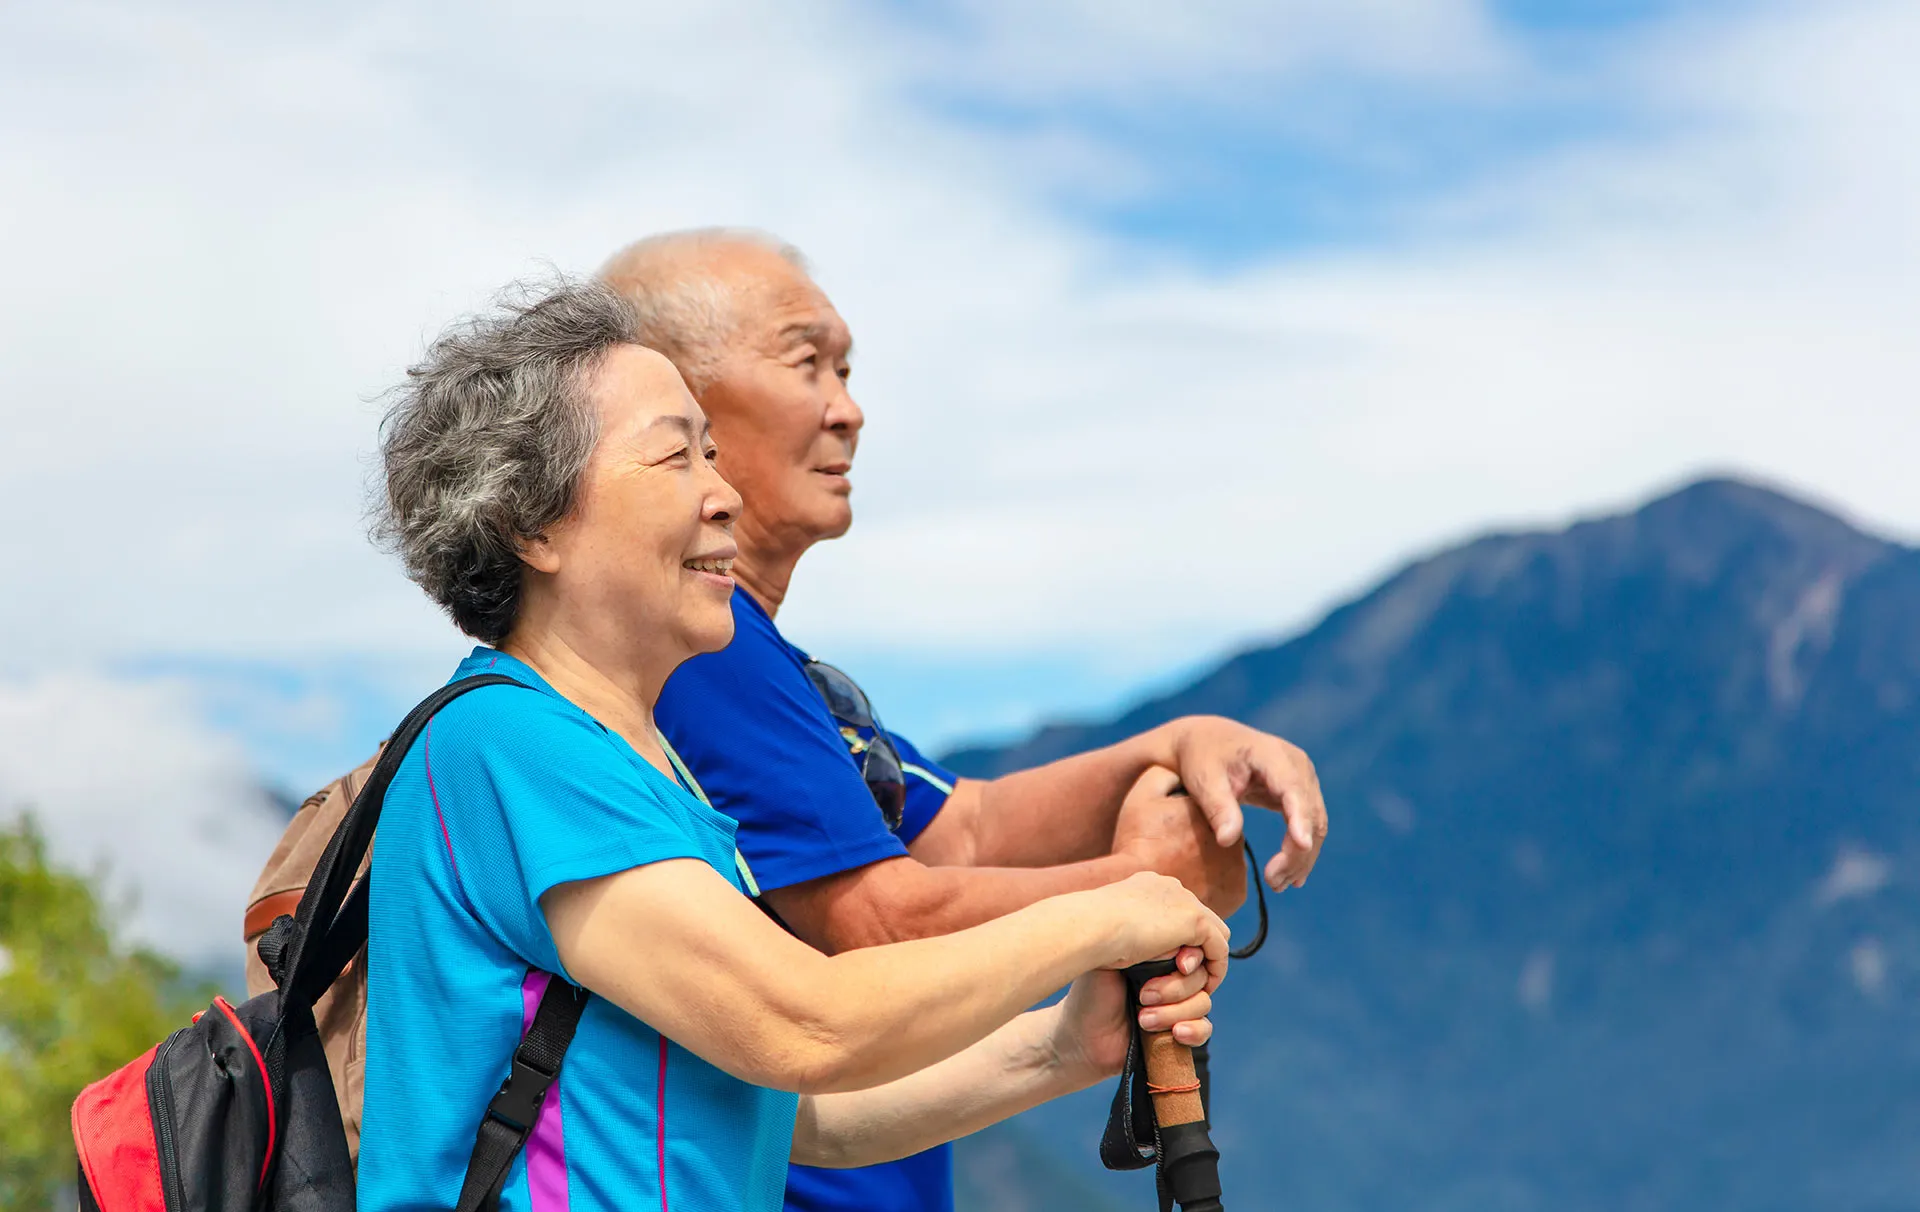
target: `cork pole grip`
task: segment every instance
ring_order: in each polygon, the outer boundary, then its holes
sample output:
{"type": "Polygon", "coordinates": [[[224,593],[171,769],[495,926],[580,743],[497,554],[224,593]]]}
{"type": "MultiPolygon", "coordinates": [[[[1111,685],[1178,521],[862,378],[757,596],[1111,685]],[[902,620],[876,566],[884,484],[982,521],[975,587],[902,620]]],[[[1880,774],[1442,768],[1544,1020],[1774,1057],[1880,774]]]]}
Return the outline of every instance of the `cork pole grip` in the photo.
{"type": "Polygon", "coordinates": [[[1170,1031],[1143,1033],[1143,1056],[1149,1090],[1157,1122],[1162,1128],[1204,1121],[1205,1117],[1198,1078],[1191,1049],[1177,1041],[1170,1031]]]}

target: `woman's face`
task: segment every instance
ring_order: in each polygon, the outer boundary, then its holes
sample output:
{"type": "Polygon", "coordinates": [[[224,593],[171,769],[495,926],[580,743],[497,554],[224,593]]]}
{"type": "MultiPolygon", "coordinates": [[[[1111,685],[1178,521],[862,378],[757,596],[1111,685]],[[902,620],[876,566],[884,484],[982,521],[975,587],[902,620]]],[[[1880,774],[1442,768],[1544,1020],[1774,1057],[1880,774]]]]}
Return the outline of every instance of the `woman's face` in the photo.
{"type": "Polygon", "coordinates": [[[533,610],[567,629],[573,645],[608,646],[637,655],[662,678],[688,656],[720,649],[732,639],[733,529],[742,499],[717,471],[705,417],[670,362],[651,350],[627,344],[613,349],[604,359],[589,390],[600,420],[600,438],[584,472],[573,514],[527,550],[529,596],[550,599],[533,610]]]}

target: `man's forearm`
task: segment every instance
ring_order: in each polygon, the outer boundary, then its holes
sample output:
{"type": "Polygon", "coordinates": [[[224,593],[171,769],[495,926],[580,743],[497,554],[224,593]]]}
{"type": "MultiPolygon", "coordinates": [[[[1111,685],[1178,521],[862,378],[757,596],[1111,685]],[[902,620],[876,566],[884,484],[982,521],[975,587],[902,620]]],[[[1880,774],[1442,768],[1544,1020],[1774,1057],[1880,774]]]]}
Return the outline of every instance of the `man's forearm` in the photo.
{"type": "Polygon", "coordinates": [[[1173,747],[1164,729],[1154,729],[1116,744],[988,781],[963,780],[948,803],[910,848],[911,855],[930,866],[1042,867],[1106,856],[1112,845],[1116,815],[1131,786],[1150,766],[1171,764],[1173,747]]]}
{"type": "Polygon", "coordinates": [[[892,859],[791,887],[766,891],[765,899],[797,937],[828,954],[869,946],[947,934],[993,920],[1048,897],[1112,884],[1146,868],[1128,856],[1103,857],[1047,868],[928,867],[912,858],[892,859]]]}
{"type": "Polygon", "coordinates": [[[1060,1012],[1058,1005],[1021,1015],[972,1047],[914,1074],[868,1090],[803,1097],[794,1137],[792,1161],[802,1164],[840,1168],[871,1165],[904,1157],[968,1134],[1058,1096],[1086,1087],[1100,1075],[1064,1065],[1053,1042],[1060,1012]]]}

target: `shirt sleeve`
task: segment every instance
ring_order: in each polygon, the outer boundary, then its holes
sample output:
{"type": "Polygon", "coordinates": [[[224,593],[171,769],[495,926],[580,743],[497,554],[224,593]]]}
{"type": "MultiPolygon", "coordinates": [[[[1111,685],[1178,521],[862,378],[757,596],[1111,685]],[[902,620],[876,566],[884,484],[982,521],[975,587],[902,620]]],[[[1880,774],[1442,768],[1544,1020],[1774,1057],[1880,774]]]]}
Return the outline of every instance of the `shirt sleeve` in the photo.
{"type": "Polygon", "coordinates": [[[898,837],[909,846],[931,822],[952,793],[957,776],[927,756],[903,736],[888,730],[902,761],[903,769],[907,777],[905,805],[898,837]]]}
{"type": "Polygon", "coordinates": [[[736,635],[726,650],[689,659],[670,679],[656,708],[656,721],[715,807],[738,823],[737,844],[763,890],[785,887],[907,854],[904,842],[889,831],[845,742],[794,653],[766,619],[736,607],[736,635]]]}
{"type": "Polygon", "coordinates": [[[558,884],[598,877],[669,859],[706,859],[683,814],[668,806],[664,792],[619,748],[626,743],[580,713],[538,691],[502,687],[477,690],[449,705],[430,723],[420,750],[429,795],[454,863],[454,882],[473,913],[518,954],[549,971],[563,971],[539,899],[558,884]]]}

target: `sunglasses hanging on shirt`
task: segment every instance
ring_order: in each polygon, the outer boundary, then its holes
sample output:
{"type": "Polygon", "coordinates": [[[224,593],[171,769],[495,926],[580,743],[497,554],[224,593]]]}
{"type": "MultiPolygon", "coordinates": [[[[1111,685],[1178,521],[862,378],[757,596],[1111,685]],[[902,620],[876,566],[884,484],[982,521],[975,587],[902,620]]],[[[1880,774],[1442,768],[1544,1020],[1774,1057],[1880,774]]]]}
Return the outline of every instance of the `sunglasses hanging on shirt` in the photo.
{"type": "Polygon", "coordinates": [[[877,717],[867,696],[846,673],[824,662],[810,659],[805,666],[806,674],[825,703],[852,755],[859,762],[862,776],[890,831],[899,831],[904,815],[906,779],[898,750],[877,717]]]}

